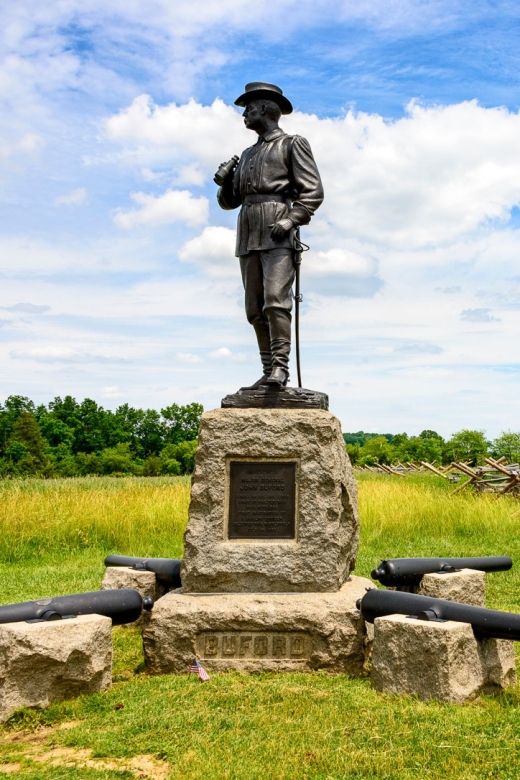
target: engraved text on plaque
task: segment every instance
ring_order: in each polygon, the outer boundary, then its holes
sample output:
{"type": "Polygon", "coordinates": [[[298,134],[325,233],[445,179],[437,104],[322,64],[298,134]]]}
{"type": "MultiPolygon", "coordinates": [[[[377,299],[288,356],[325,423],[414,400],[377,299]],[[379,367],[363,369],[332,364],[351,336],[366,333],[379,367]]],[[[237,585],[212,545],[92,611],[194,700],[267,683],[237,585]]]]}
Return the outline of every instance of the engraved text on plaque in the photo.
{"type": "Polygon", "coordinates": [[[228,534],[229,539],[250,538],[264,538],[291,539],[295,538],[295,520],[296,462],[256,462],[230,462],[230,496],[228,534]]]}

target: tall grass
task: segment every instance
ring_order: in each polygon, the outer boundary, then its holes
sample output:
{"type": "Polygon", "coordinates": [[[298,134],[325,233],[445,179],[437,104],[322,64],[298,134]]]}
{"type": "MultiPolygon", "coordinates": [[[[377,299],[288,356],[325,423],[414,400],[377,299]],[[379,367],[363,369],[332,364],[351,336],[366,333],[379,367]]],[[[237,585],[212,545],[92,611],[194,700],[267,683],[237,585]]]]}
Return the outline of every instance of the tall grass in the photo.
{"type": "Polygon", "coordinates": [[[106,552],[115,551],[128,554],[154,556],[161,555],[182,556],[182,536],[186,522],[189,499],[189,477],[153,478],[108,478],[77,478],[57,480],[10,480],[0,482],[0,563],[61,561],[86,551],[106,552]]]}
{"type": "MultiPolygon", "coordinates": [[[[187,520],[190,482],[188,477],[124,478],[105,477],[52,480],[0,480],[0,577],[13,564],[31,567],[31,579],[39,582],[45,568],[52,572],[48,582],[59,582],[62,589],[68,577],[74,577],[76,585],[85,584],[89,566],[93,585],[98,582],[104,556],[109,552],[136,555],[182,557],[182,537],[187,520]]],[[[520,505],[517,499],[464,491],[451,497],[452,484],[432,475],[412,475],[402,478],[388,475],[358,474],[361,538],[356,574],[367,576],[380,560],[387,557],[508,554],[518,561],[518,572],[488,577],[488,588],[492,605],[503,608],[520,607],[520,517],[512,517],[520,505]]]]}

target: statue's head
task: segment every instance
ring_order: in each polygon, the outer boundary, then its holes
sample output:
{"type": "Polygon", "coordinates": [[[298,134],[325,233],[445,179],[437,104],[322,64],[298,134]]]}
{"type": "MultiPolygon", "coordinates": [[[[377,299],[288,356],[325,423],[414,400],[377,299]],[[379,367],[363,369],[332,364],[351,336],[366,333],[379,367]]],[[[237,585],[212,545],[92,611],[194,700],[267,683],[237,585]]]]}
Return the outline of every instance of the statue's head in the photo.
{"type": "Polygon", "coordinates": [[[247,129],[262,131],[266,125],[273,124],[277,125],[281,116],[281,110],[278,104],[274,101],[258,98],[248,102],[243,113],[244,123],[247,129]]]}

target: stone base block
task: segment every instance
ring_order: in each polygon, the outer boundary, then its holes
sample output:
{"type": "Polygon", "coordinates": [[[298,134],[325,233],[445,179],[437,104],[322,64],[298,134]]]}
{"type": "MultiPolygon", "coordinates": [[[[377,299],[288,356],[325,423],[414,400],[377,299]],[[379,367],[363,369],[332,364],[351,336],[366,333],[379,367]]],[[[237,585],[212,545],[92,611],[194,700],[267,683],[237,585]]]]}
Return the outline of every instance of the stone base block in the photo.
{"type": "Polygon", "coordinates": [[[481,607],[485,607],[485,573],[481,571],[463,569],[458,572],[448,573],[437,573],[424,575],[419,586],[414,588],[414,592],[421,595],[453,601],[481,607]]]}
{"type": "Polygon", "coordinates": [[[501,690],[515,681],[513,643],[502,640],[476,640],[471,625],[451,621],[441,622],[423,621],[400,615],[392,615],[376,619],[372,661],[371,679],[375,688],[386,693],[413,694],[423,700],[434,699],[447,703],[462,704],[475,698],[482,692],[501,690]]]}
{"type": "Polygon", "coordinates": [[[191,594],[172,592],[164,596],[147,616],[143,633],[143,641],[147,671],[154,674],[167,673],[186,674],[194,657],[198,658],[209,671],[237,670],[247,672],[274,671],[307,671],[321,669],[358,675],[363,673],[364,653],[364,622],[355,604],[371,584],[366,578],[352,577],[339,591],[331,593],[251,594],[191,594]]]}
{"type": "Polygon", "coordinates": [[[14,711],[23,707],[44,707],[53,701],[108,689],[111,685],[112,669],[111,618],[95,615],[86,615],[60,621],[36,623],[23,622],[0,625],[0,721],[5,721],[14,711]]]}
{"type": "Polygon", "coordinates": [[[480,657],[485,676],[483,693],[499,693],[509,686],[515,685],[517,680],[514,642],[509,640],[487,639],[482,639],[477,642],[480,657]]]}
{"type": "Polygon", "coordinates": [[[155,573],[142,570],[135,570],[129,567],[107,567],[101,585],[101,590],[116,589],[123,589],[128,588],[137,590],[143,598],[148,596],[156,600],[163,596],[166,591],[164,587],[157,583],[155,573]]]}
{"type": "Polygon", "coordinates": [[[359,524],[356,485],[346,451],[339,420],[327,411],[312,409],[249,409],[215,409],[202,415],[191,493],[188,526],[185,533],[181,576],[184,593],[330,592],[339,590],[353,569],[358,549],[359,524]]]}

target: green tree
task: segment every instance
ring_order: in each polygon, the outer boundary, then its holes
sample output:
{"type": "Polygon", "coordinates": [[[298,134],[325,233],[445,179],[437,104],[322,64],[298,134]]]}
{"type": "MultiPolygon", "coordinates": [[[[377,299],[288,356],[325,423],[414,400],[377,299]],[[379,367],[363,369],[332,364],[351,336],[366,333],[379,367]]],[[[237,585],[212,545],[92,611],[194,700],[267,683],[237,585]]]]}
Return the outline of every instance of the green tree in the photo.
{"type": "Polygon", "coordinates": [[[98,459],[100,472],[104,474],[119,473],[136,474],[141,471],[140,465],[134,460],[128,443],[121,443],[112,448],[105,448],[100,454],[98,459]]]}
{"type": "Polygon", "coordinates": [[[352,444],[347,443],[345,446],[346,447],[346,451],[352,465],[356,465],[359,461],[361,456],[361,448],[358,443],[352,444]]]}
{"type": "Polygon", "coordinates": [[[78,474],[83,476],[90,475],[97,475],[101,473],[100,460],[99,456],[95,453],[80,453],[76,453],[75,460],[78,474]]]}
{"type": "Polygon", "coordinates": [[[392,441],[394,437],[392,434],[388,434],[368,433],[361,431],[354,433],[343,433],[343,437],[346,444],[359,444],[361,448],[368,440],[384,436],[388,441],[392,441]]]}
{"type": "Polygon", "coordinates": [[[426,429],[427,430],[423,430],[419,435],[419,438],[424,439],[437,439],[441,441],[441,442],[445,442],[442,436],[435,431],[426,429]]]}
{"type": "MultiPolygon", "coordinates": [[[[442,460],[442,441],[437,438],[425,438],[418,436],[416,437],[411,437],[401,443],[398,449],[398,459],[404,462],[414,461],[416,462],[425,461],[430,462],[442,460]]],[[[392,441],[393,446],[397,437],[392,441]]]]}
{"type": "Polygon", "coordinates": [[[200,419],[203,412],[203,406],[198,403],[193,403],[183,406],[173,404],[160,410],[164,419],[166,428],[166,443],[172,444],[176,444],[182,441],[194,441],[198,436],[200,425],[200,419]]]}
{"type": "Polygon", "coordinates": [[[39,420],[39,424],[42,434],[52,448],[62,445],[66,446],[72,453],[75,437],[75,431],[58,417],[52,413],[40,413],[39,420]]]}
{"type": "Polygon", "coordinates": [[[488,453],[490,444],[485,437],[485,431],[479,430],[462,429],[462,430],[452,435],[451,439],[445,444],[445,452],[449,459],[455,461],[466,461],[473,465],[478,465],[488,453]]]}
{"type": "Polygon", "coordinates": [[[75,476],[79,474],[78,464],[76,459],[72,453],[70,446],[66,443],[60,443],[53,447],[49,447],[48,450],[52,466],[52,472],[53,476],[68,477],[75,476]]]}
{"type": "Polygon", "coordinates": [[[39,426],[33,413],[28,411],[21,411],[13,426],[6,451],[6,457],[16,464],[16,470],[23,473],[30,474],[42,473],[50,465],[46,452],[46,443],[41,433],[39,426]]]}
{"type": "Polygon", "coordinates": [[[505,457],[508,463],[516,462],[516,463],[520,462],[520,432],[503,431],[500,436],[493,440],[491,447],[493,456],[497,458],[505,457]]]}
{"type": "Polygon", "coordinates": [[[5,400],[4,405],[0,404],[0,453],[5,453],[15,423],[22,411],[23,412],[34,413],[35,409],[34,404],[29,398],[18,395],[12,395],[5,400]]]}
{"type": "Polygon", "coordinates": [[[191,441],[183,441],[176,444],[168,444],[161,452],[160,457],[164,464],[162,473],[175,474],[175,473],[190,474],[193,472],[198,441],[196,439],[191,441]],[[179,470],[177,473],[175,464],[179,464],[179,470]]]}
{"type": "Polygon", "coordinates": [[[372,465],[376,463],[380,463],[387,464],[392,462],[396,457],[397,453],[395,449],[385,436],[381,435],[367,440],[361,450],[361,457],[360,462],[372,465]]]}
{"type": "Polygon", "coordinates": [[[136,426],[136,436],[138,444],[138,454],[145,458],[151,455],[158,455],[165,444],[165,425],[161,419],[161,415],[155,410],[148,409],[144,411],[140,410],[139,419],[136,426]]]}

